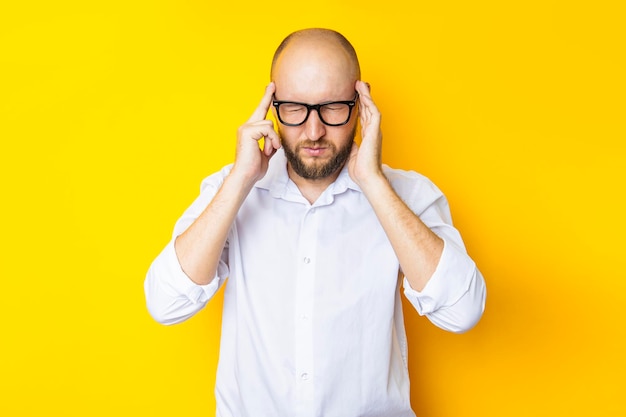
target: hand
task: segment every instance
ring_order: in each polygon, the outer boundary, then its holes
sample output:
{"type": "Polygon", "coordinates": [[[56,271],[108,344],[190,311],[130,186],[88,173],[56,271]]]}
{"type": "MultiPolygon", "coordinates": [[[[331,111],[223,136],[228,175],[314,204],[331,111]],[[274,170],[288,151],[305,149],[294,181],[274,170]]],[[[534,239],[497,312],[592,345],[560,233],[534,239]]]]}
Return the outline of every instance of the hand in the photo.
{"type": "Polygon", "coordinates": [[[359,95],[359,113],[361,128],[362,139],[360,148],[354,142],[348,163],[349,173],[352,179],[361,186],[370,179],[378,177],[382,177],[382,133],[380,128],[381,120],[381,115],[370,94],[370,85],[360,80],[356,82],[355,88],[359,95]]]}
{"type": "Polygon", "coordinates": [[[236,154],[233,172],[243,176],[244,179],[253,183],[261,179],[267,172],[269,160],[281,145],[279,137],[273,127],[273,122],[270,120],[266,120],[267,113],[271,104],[272,98],[275,91],[275,86],[273,82],[266,87],[265,93],[258,106],[246,123],[239,127],[237,134],[237,145],[236,154]],[[259,141],[264,138],[263,149],[260,149],[259,141]]]}

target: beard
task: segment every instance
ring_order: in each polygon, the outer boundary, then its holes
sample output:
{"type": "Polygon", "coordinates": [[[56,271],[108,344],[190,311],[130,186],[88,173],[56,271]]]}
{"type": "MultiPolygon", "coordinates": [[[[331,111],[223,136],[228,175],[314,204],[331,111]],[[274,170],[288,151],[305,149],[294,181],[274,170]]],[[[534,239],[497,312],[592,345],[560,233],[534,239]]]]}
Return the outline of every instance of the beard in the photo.
{"type": "Polygon", "coordinates": [[[355,127],[350,136],[351,140],[346,140],[344,145],[338,149],[333,143],[322,138],[315,141],[307,140],[301,142],[292,147],[288,145],[283,141],[282,146],[288,162],[295,173],[302,178],[310,180],[317,180],[326,178],[334,174],[343,167],[350,155],[356,130],[355,127]],[[304,147],[311,147],[313,146],[326,147],[331,154],[329,159],[325,160],[316,160],[307,163],[299,156],[300,150],[304,147]]]}

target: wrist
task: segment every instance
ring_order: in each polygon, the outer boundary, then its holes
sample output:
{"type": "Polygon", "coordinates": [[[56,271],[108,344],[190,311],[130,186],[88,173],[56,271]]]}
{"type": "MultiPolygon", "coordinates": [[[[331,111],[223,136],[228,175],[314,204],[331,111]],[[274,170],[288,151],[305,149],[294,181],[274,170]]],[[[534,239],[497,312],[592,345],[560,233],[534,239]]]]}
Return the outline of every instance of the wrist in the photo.
{"type": "Polygon", "coordinates": [[[237,165],[235,164],[225,179],[223,184],[239,189],[243,191],[247,194],[258,180],[255,175],[249,173],[238,169],[237,165]]]}
{"type": "Polygon", "coordinates": [[[381,170],[376,170],[368,175],[363,177],[359,179],[358,184],[363,191],[366,195],[377,195],[379,191],[386,188],[390,188],[391,186],[387,178],[381,170]]]}

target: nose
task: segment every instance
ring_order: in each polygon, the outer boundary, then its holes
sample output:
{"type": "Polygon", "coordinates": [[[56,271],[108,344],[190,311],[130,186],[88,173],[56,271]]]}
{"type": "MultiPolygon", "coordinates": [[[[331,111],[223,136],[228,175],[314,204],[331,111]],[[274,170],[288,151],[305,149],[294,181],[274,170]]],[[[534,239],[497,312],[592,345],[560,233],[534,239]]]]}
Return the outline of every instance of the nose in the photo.
{"type": "Polygon", "coordinates": [[[308,118],[305,123],[305,132],[308,139],[313,140],[317,140],[325,135],[325,125],[323,124],[317,111],[313,110],[310,113],[308,118]]]}

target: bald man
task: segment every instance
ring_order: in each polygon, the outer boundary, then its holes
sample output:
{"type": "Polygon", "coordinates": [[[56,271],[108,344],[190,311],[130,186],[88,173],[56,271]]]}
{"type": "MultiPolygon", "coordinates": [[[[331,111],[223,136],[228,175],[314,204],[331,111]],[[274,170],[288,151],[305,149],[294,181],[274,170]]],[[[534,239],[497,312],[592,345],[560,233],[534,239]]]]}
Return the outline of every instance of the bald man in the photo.
{"type": "Polygon", "coordinates": [[[152,263],[144,283],[148,308],[154,319],[165,324],[181,323],[203,308],[228,277],[225,289],[219,364],[216,381],[217,417],[263,416],[385,416],[414,416],[410,403],[407,348],[400,294],[401,290],[419,313],[444,330],[461,333],[473,327],[483,314],[486,293],[484,279],[466,252],[461,236],[452,225],[447,200],[432,182],[418,173],[389,168],[381,163],[382,138],[379,111],[371,97],[369,85],[361,80],[359,63],[352,45],[340,33],[324,29],[307,29],[290,34],[278,47],[272,63],[270,84],[248,121],[238,129],[235,162],[203,180],[200,194],[176,223],[172,240],[152,263]],[[277,121],[277,130],[266,116],[271,109],[277,121]],[[353,141],[360,122],[361,146],[353,141]]]}

